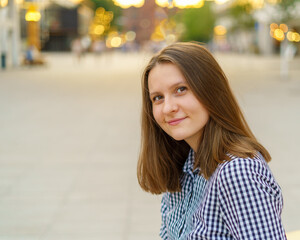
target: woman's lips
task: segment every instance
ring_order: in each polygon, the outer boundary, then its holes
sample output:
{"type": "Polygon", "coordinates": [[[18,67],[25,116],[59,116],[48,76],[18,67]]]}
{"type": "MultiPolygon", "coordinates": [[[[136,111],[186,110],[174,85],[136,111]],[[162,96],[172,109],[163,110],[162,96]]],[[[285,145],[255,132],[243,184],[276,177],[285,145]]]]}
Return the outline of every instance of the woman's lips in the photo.
{"type": "Polygon", "coordinates": [[[169,121],[167,121],[168,124],[173,126],[177,125],[185,119],[186,117],[182,118],[173,119],[169,121]]]}

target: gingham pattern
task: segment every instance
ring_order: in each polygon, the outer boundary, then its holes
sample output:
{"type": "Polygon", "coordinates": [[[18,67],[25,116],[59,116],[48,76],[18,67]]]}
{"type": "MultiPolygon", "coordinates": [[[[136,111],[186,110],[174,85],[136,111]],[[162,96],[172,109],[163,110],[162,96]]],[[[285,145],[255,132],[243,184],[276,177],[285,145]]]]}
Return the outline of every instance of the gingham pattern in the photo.
{"type": "Polygon", "coordinates": [[[202,239],[213,240],[245,239],[261,240],[286,239],[280,216],[283,205],[283,201],[280,187],[275,181],[267,164],[260,154],[253,158],[240,158],[229,155],[232,160],[220,164],[211,178],[207,181],[199,174],[199,170],[193,171],[194,152],[191,150],[183,169],[183,174],[181,179],[182,191],[177,193],[165,193],[162,198],[161,213],[162,211],[162,224],[160,233],[161,239],[183,239],[198,240],[202,239]]]}

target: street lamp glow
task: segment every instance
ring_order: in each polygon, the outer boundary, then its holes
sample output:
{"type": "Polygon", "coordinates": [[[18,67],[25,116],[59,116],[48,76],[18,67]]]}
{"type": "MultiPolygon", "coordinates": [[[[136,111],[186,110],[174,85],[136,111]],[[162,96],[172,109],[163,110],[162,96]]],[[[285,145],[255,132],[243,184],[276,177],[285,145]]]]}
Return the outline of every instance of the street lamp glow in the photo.
{"type": "Polygon", "coordinates": [[[100,35],[104,33],[105,29],[106,28],[102,25],[97,25],[94,30],[94,32],[96,35],[100,35]]]}
{"type": "Polygon", "coordinates": [[[293,32],[289,31],[287,34],[287,39],[292,42],[298,42],[300,41],[300,37],[299,33],[295,32],[293,32]]]}
{"type": "Polygon", "coordinates": [[[123,8],[128,8],[132,6],[137,7],[142,7],[144,4],[144,0],[113,0],[114,4],[123,8]]]}
{"type": "Polygon", "coordinates": [[[134,41],[136,37],[136,33],[133,31],[128,31],[125,35],[126,42],[127,41],[134,41]]]}
{"type": "Polygon", "coordinates": [[[175,6],[179,8],[199,8],[203,6],[204,4],[204,0],[173,0],[174,4],[174,6],[175,6]]]}
{"type": "Polygon", "coordinates": [[[262,8],[264,5],[264,0],[252,0],[250,1],[253,8],[256,9],[262,8]]]}
{"type": "Polygon", "coordinates": [[[155,0],[156,4],[161,7],[169,7],[170,5],[170,4],[169,0],[155,0]]]}
{"type": "MultiPolygon", "coordinates": [[[[204,4],[204,0],[155,0],[156,4],[160,6],[161,7],[168,7],[170,8],[174,7],[181,8],[199,8],[203,6],[204,4]]],[[[226,1],[228,0],[224,0],[226,1]]]]}
{"type": "Polygon", "coordinates": [[[280,24],[279,27],[285,34],[288,30],[288,26],[285,24],[280,24]]]}
{"type": "Polygon", "coordinates": [[[29,6],[29,7],[26,13],[25,18],[26,21],[38,22],[40,20],[41,16],[40,12],[38,11],[34,5],[33,5],[29,6]]]}
{"type": "Polygon", "coordinates": [[[122,42],[122,41],[121,37],[117,36],[116,36],[111,39],[111,43],[110,43],[112,47],[116,47],[116,48],[121,46],[122,42]]]}
{"type": "Polygon", "coordinates": [[[267,0],[268,3],[272,4],[276,4],[281,2],[281,0],[267,0]]]}
{"type": "Polygon", "coordinates": [[[2,7],[2,8],[6,6],[7,6],[8,2],[8,0],[0,0],[0,7],[2,7]]]}
{"type": "Polygon", "coordinates": [[[75,4],[79,4],[84,0],[69,0],[75,4]]]}
{"type": "Polygon", "coordinates": [[[278,24],[274,23],[273,22],[270,26],[271,31],[275,31],[278,27],[278,24]]]}
{"type": "Polygon", "coordinates": [[[219,4],[223,4],[229,1],[230,0],[215,0],[215,3],[219,4]]]}
{"type": "Polygon", "coordinates": [[[274,38],[279,41],[283,41],[285,38],[284,32],[279,28],[275,30],[274,33],[274,38]]]}
{"type": "Polygon", "coordinates": [[[223,26],[221,25],[217,25],[219,26],[215,26],[214,29],[214,33],[219,36],[225,35],[227,33],[227,29],[223,26]]]}

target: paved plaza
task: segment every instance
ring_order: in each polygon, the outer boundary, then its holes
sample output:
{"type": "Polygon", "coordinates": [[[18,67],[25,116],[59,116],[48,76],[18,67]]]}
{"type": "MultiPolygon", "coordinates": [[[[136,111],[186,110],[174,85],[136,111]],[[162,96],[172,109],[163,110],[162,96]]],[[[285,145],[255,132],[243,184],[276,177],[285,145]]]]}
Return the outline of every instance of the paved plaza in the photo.
{"type": "MultiPolygon", "coordinates": [[[[143,192],[138,185],[136,175],[136,166],[139,148],[141,95],[140,82],[143,67],[149,59],[149,53],[119,53],[115,52],[99,56],[87,55],[79,61],[69,53],[49,53],[44,55],[47,63],[45,66],[10,68],[0,72],[0,236],[0,240],[147,240],[157,239],[160,225],[160,197],[143,192]]],[[[280,77],[280,56],[266,57],[251,55],[215,54],[228,77],[249,123],[257,137],[269,150],[273,158],[270,166],[283,191],[284,197],[283,221],[287,232],[300,230],[300,159],[299,155],[300,117],[300,57],[293,59],[290,63],[289,77],[285,78],[280,77]]]]}

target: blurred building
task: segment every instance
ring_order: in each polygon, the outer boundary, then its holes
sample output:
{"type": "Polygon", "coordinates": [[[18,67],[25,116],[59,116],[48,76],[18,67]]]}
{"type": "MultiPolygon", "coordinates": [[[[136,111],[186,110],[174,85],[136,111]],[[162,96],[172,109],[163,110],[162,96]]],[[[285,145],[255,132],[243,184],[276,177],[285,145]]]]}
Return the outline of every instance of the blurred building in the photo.
{"type": "Polygon", "coordinates": [[[72,40],[80,36],[84,36],[88,34],[88,28],[94,12],[91,5],[88,0],[84,2],[79,5],[64,5],[57,1],[48,5],[43,12],[43,17],[41,21],[41,38],[42,42],[41,49],[45,51],[69,51],[72,40]]]}
{"type": "Polygon", "coordinates": [[[20,65],[19,64],[20,38],[20,33],[19,16],[18,11],[19,13],[19,6],[15,0],[8,0],[6,5],[1,5],[0,8],[0,52],[1,56],[0,61],[0,65],[3,70],[9,64],[16,66],[20,65]]]}
{"type": "Polygon", "coordinates": [[[149,41],[154,30],[155,26],[155,11],[157,6],[155,2],[155,0],[146,0],[144,5],[143,6],[139,8],[132,7],[123,10],[123,14],[122,23],[124,26],[124,30],[127,31],[134,31],[136,34],[136,41],[138,44],[142,44],[145,42],[149,41]]]}

